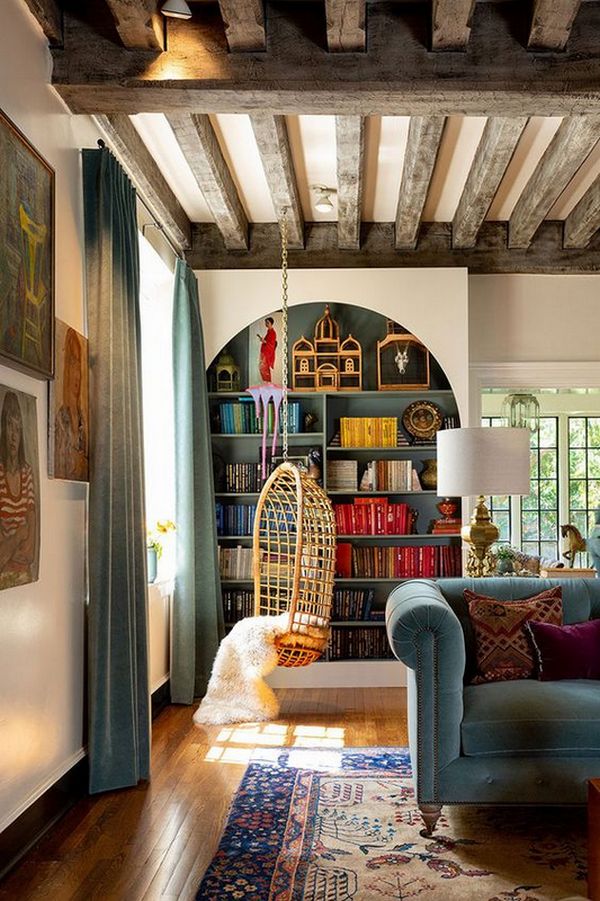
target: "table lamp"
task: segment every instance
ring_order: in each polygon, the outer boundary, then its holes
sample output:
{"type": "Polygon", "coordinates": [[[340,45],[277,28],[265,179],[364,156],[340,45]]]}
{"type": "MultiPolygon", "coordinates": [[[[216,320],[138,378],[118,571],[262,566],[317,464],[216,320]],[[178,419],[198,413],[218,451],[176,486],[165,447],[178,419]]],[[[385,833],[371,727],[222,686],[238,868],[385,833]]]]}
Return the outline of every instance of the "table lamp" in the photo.
{"type": "Polygon", "coordinates": [[[440,496],[479,497],[469,525],[461,529],[462,538],[470,546],[466,569],[469,576],[480,577],[491,574],[495,566],[495,560],[489,549],[499,536],[498,527],[492,522],[490,513],[484,502],[484,496],[495,495],[528,495],[530,491],[530,432],[524,428],[495,428],[476,427],[443,430],[437,433],[438,471],[437,491],[440,496]]]}

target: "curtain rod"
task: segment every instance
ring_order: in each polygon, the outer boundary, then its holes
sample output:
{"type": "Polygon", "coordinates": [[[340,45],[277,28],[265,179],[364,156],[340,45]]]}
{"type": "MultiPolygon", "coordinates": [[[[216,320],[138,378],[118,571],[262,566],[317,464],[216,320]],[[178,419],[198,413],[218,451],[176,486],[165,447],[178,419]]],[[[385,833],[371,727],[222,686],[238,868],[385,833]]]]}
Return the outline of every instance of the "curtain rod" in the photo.
{"type": "MultiPolygon", "coordinates": [[[[177,258],[183,261],[185,260],[183,253],[176,245],[165,231],[162,223],[157,218],[152,209],[136,187],[136,198],[150,215],[152,222],[143,224],[141,229],[143,237],[145,234],[145,229],[149,227],[154,227],[159,231],[177,258]]],[[[97,142],[99,149],[107,149],[112,153],[103,139],[99,138],[97,142]]]]}

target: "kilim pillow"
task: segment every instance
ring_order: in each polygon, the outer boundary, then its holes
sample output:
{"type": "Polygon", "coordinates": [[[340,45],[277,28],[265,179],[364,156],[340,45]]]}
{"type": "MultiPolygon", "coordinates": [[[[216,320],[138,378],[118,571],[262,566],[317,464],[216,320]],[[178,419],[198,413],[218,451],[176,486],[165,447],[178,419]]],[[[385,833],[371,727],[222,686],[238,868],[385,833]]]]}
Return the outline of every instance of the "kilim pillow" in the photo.
{"type": "Polygon", "coordinates": [[[477,673],[472,684],[487,682],[531,678],[535,668],[533,648],[524,625],[531,620],[562,626],[562,593],[559,585],[528,599],[516,601],[502,601],[465,589],[464,594],[475,633],[477,666],[477,673]]]}

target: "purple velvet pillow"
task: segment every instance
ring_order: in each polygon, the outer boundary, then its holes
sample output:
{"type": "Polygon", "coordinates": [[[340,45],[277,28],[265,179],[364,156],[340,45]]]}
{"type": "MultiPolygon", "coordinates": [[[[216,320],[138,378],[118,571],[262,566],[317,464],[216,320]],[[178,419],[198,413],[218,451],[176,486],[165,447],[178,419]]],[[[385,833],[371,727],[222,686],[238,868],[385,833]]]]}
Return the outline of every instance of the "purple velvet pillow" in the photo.
{"type": "Polygon", "coordinates": [[[569,679],[587,679],[600,680],[600,620],[596,619],[576,624],[560,626],[532,621],[525,623],[532,640],[538,663],[538,678],[543,681],[551,681],[569,679]]]}

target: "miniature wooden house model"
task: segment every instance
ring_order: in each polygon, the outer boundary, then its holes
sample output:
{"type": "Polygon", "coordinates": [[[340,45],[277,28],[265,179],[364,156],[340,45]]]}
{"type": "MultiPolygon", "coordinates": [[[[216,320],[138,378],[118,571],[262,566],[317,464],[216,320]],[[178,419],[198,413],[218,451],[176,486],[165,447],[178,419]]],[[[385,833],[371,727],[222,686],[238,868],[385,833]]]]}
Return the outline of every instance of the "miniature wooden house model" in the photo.
{"type": "Polygon", "coordinates": [[[398,324],[388,319],[387,324],[387,336],[382,340],[377,342],[377,384],[378,390],[415,390],[428,389],[430,385],[430,376],[429,353],[427,349],[416,337],[409,333],[403,332],[398,324]]]}
{"type": "Polygon", "coordinates": [[[330,309],[327,304],[323,315],[316,324],[314,337],[312,341],[303,336],[295,342],[292,348],[293,370],[293,389],[301,391],[362,390],[362,351],[360,343],[351,335],[341,342],[338,323],[332,318],[330,309]]]}

